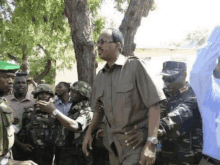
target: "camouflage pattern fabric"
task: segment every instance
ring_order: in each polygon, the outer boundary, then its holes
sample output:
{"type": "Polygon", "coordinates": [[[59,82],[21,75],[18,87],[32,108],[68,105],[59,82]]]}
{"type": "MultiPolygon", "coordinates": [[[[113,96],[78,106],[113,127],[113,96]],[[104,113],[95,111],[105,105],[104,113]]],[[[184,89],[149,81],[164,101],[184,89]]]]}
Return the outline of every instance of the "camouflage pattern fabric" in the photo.
{"type": "Polygon", "coordinates": [[[6,99],[4,97],[0,97],[0,156],[5,156],[10,150],[14,143],[14,130],[12,124],[14,120],[13,117],[13,111],[7,103],[6,99]]]}
{"type": "Polygon", "coordinates": [[[70,88],[70,89],[78,91],[81,95],[87,97],[89,100],[91,96],[91,90],[92,90],[89,84],[83,81],[78,81],[74,83],[70,88]]]}
{"type": "MultiPolygon", "coordinates": [[[[92,164],[93,160],[92,154],[88,157],[85,156],[82,151],[82,145],[83,139],[85,132],[85,130],[80,131],[82,132],[68,132],[68,134],[64,134],[60,136],[65,137],[65,145],[62,152],[61,153],[60,161],[60,165],[72,164],[77,165],[87,165],[92,164]]],[[[71,107],[70,112],[69,110],[68,117],[69,117],[77,121],[80,118],[86,118],[86,122],[84,126],[86,129],[91,122],[93,113],[91,112],[90,103],[89,101],[85,100],[84,100],[71,107]]],[[[62,131],[63,133],[66,131],[62,131]]],[[[64,126],[63,129],[65,129],[64,126]]]]}
{"type": "Polygon", "coordinates": [[[53,153],[53,148],[55,141],[56,137],[57,139],[58,128],[60,128],[55,126],[59,125],[59,121],[57,120],[56,120],[55,116],[45,113],[42,112],[38,110],[33,106],[34,107],[26,108],[22,119],[22,128],[21,133],[24,137],[20,136],[22,138],[18,140],[22,141],[20,142],[31,144],[34,148],[34,150],[30,159],[38,163],[39,164],[45,165],[52,162],[54,151],[53,153]],[[46,155],[41,153],[47,153],[47,157],[46,155]]]}
{"type": "MultiPolygon", "coordinates": [[[[85,127],[89,127],[88,126],[91,122],[92,118],[92,114],[90,106],[90,102],[86,100],[84,100],[82,101],[71,107],[71,108],[68,113],[68,117],[70,117],[72,119],[78,121],[76,120],[80,117],[85,117],[87,121],[85,127]]],[[[65,127],[60,125],[59,128],[59,132],[57,138],[55,140],[57,146],[63,146],[65,144],[65,140],[67,135],[67,131],[65,127]]],[[[75,138],[79,138],[83,133],[84,131],[82,132],[76,132],[74,136],[75,138]]],[[[79,140],[82,144],[82,140],[84,139],[76,139],[79,140]]]]}
{"type": "Polygon", "coordinates": [[[36,98],[38,94],[42,92],[46,92],[52,95],[53,98],[54,94],[54,93],[52,89],[49,84],[39,84],[36,88],[34,92],[33,91],[34,98],[36,98]]]}
{"type": "Polygon", "coordinates": [[[163,132],[163,136],[159,136],[159,141],[160,139],[162,145],[162,149],[160,153],[158,153],[158,157],[159,161],[165,164],[169,164],[169,163],[189,165],[193,164],[197,164],[200,160],[202,156],[203,139],[202,128],[202,121],[197,102],[195,94],[191,88],[188,83],[185,87],[186,91],[183,94],[177,93],[171,97],[167,94],[166,94],[168,101],[166,105],[166,110],[161,112],[161,120],[159,129],[163,132]]]}

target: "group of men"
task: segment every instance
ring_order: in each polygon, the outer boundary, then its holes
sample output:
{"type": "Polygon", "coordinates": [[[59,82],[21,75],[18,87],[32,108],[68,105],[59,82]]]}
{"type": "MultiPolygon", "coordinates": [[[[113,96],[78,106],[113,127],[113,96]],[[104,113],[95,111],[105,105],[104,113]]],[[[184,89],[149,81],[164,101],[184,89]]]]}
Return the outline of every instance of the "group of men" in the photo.
{"type": "Polygon", "coordinates": [[[92,118],[92,112],[90,106],[91,87],[88,83],[81,81],[75,82],[72,86],[65,82],[60,82],[56,87],[56,96],[49,84],[41,84],[37,85],[35,90],[31,92],[28,88],[29,81],[24,73],[15,73],[19,68],[19,66],[1,62],[0,65],[0,86],[1,102],[0,106],[1,112],[1,142],[0,150],[1,152],[0,165],[8,164],[35,165],[51,165],[55,154],[55,165],[78,164],[83,164],[90,162],[89,157],[85,157],[82,151],[82,141],[83,133],[89,124],[92,118]]]}
{"type": "Polygon", "coordinates": [[[124,43],[123,34],[118,29],[108,29],[103,31],[99,37],[97,45],[99,57],[107,62],[103,69],[96,75],[93,85],[93,89],[85,82],[76,82],[71,86],[63,81],[56,86],[57,99],[53,100],[54,94],[49,85],[43,84],[38,85],[33,93],[35,103],[22,109],[19,105],[23,102],[28,105],[31,101],[26,92],[25,97],[21,92],[25,88],[22,84],[27,83],[24,76],[17,82],[18,74],[15,79],[13,96],[6,101],[5,97],[13,88],[14,73],[19,67],[15,65],[4,66],[5,62],[0,65],[0,94],[1,98],[0,107],[1,120],[0,164],[51,164],[55,153],[55,164],[89,164],[94,163],[92,155],[94,138],[98,136],[104,136],[103,142],[109,154],[110,165],[163,165],[220,165],[220,112],[218,108],[220,101],[220,61],[216,62],[220,55],[220,27],[216,27],[209,38],[206,45],[198,50],[197,57],[190,74],[190,83],[186,82],[187,67],[185,62],[167,61],[163,63],[163,69],[161,73],[165,88],[161,89],[154,83],[147,71],[145,63],[137,57],[126,57],[121,54],[124,43]],[[11,148],[16,155],[24,156],[21,161],[12,160],[11,148]],[[15,107],[12,106],[12,102],[20,102],[15,107]],[[100,125],[104,120],[104,129],[100,129],[100,125]],[[25,155],[21,153],[19,147],[23,148],[25,155]],[[13,143],[15,129],[15,144],[12,149],[13,143]],[[97,132],[95,137],[93,132],[97,132]],[[15,117],[11,116],[14,112],[15,117]]]}

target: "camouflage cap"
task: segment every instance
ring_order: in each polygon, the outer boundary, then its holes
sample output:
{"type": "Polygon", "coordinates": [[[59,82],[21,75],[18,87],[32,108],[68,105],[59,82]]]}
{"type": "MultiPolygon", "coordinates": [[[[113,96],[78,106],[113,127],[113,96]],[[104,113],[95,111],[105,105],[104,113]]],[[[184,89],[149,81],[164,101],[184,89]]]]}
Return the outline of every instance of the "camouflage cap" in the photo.
{"type": "Polygon", "coordinates": [[[0,71],[15,71],[19,69],[21,67],[15,64],[13,64],[6,62],[0,61],[0,71]]]}
{"type": "Polygon", "coordinates": [[[86,97],[90,99],[92,90],[90,85],[87,83],[83,81],[78,81],[74,83],[73,84],[70,88],[70,89],[78,91],[81,95],[86,97]]]}
{"type": "Polygon", "coordinates": [[[54,93],[49,84],[39,84],[36,88],[34,92],[33,93],[35,99],[37,97],[39,93],[44,92],[51,94],[53,97],[54,95],[54,93]]]}

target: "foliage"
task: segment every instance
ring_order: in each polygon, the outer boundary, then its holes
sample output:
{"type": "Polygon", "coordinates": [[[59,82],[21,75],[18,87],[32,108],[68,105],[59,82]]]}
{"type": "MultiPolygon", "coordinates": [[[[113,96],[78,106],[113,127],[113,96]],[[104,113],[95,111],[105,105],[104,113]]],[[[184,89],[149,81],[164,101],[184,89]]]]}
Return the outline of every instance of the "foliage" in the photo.
{"type": "MultiPolygon", "coordinates": [[[[9,60],[8,55],[12,55],[18,59],[18,63],[22,64],[22,59],[25,53],[27,55],[30,63],[31,72],[30,73],[31,76],[35,77],[41,73],[45,68],[46,61],[49,59],[52,61],[52,70],[54,70],[56,66],[56,60],[62,61],[62,67],[58,66],[59,68],[66,67],[70,67],[70,62],[74,60],[74,56],[68,57],[68,61],[64,55],[65,50],[72,49],[71,44],[70,30],[68,22],[63,13],[64,9],[64,1],[56,0],[28,0],[30,1],[22,0],[15,0],[14,5],[15,8],[11,16],[11,19],[4,19],[0,20],[0,36],[1,46],[0,53],[3,57],[3,60],[9,60]]],[[[47,83],[53,83],[54,75],[50,74],[45,78],[47,83]]]]}
{"type": "MultiPolygon", "coordinates": [[[[125,13],[125,12],[128,7],[131,0],[115,0],[115,10],[116,8],[119,12],[124,13],[125,13]]],[[[151,12],[152,11],[156,10],[157,6],[154,1],[153,4],[151,8],[151,12]]]]}
{"type": "Polygon", "coordinates": [[[197,28],[199,29],[197,29],[194,31],[188,34],[185,40],[186,41],[190,44],[187,45],[190,46],[198,47],[202,45],[206,42],[207,38],[208,38],[209,30],[205,29],[197,28]]]}

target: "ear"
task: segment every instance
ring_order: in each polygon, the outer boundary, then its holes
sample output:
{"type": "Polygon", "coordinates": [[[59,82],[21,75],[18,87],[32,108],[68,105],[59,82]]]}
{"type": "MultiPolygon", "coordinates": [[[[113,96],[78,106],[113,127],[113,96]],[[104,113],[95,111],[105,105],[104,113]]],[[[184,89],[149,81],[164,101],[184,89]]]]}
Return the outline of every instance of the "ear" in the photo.
{"type": "Polygon", "coordinates": [[[121,47],[121,43],[119,42],[117,42],[116,45],[116,49],[120,51],[121,47]]]}

